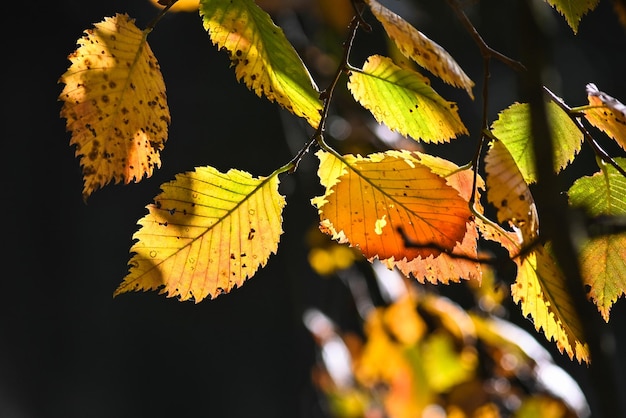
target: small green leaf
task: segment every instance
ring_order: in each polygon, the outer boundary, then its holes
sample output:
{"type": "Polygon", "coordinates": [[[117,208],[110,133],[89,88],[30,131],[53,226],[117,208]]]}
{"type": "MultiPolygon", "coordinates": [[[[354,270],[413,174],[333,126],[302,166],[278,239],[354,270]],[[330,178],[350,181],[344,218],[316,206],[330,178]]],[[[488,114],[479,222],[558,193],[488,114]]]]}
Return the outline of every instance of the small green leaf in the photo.
{"type": "MultiPolygon", "coordinates": [[[[610,309],[617,299],[626,294],[626,233],[620,233],[591,238],[583,244],[580,254],[582,273],[585,284],[589,286],[589,297],[594,301],[603,317],[608,322],[610,309]]],[[[610,165],[605,165],[603,170],[589,177],[582,177],[575,182],[568,192],[571,205],[584,209],[590,217],[607,216],[626,216],[626,178],[610,165]]],[[[615,159],[620,167],[626,168],[626,159],[622,158],[615,159]]]]}
{"type": "Polygon", "coordinates": [[[575,33],[577,33],[579,24],[583,16],[590,11],[595,9],[599,2],[599,0],[544,0],[548,3],[562,14],[573,31],[575,33]]]}
{"type": "MultiPolygon", "coordinates": [[[[492,132],[506,147],[510,153],[527,183],[531,184],[537,180],[531,133],[530,105],[515,103],[500,113],[498,119],[492,123],[492,132]]],[[[568,114],[564,111],[554,102],[547,102],[546,107],[555,153],[553,157],[554,171],[558,173],[569,164],[580,150],[583,139],[583,135],[570,118],[568,114]]]]}
{"type": "Polygon", "coordinates": [[[377,121],[386,125],[392,130],[416,140],[420,139],[426,142],[445,142],[461,134],[469,133],[460,119],[456,104],[445,100],[435,92],[429,84],[427,79],[418,73],[395,65],[389,58],[375,55],[368,58],[362,70],[352,70],[348,86],[355,99],[372,113],[377,121]]]}

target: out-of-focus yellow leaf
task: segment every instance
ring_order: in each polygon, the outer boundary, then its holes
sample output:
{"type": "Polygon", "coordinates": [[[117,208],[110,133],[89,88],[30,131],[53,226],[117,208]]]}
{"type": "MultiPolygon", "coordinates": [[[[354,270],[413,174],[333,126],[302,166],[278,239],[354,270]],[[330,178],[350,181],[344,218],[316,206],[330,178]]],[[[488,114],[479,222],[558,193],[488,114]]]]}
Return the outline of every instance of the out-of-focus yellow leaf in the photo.
{"type": "Polygon", "coordinates": [[[473,349],[467,347],[464,351],[458,352],[455,348],[454,342],[450,336],[443,332],[435,332],[428,337],[423,343],[423,361],[427,379],[431,388],[437,392],[446,392],[451,388],[456,385],[469,380],[473,377],[478,361],[476,354],[473,349]]]}
{"type": "Polygon", "coordinates": [[[586,86],[589,104],[595,108],[586,109],[584,112],[586,119],[593,125],[603,131],[617,142],[622,148],[626,150],[626,106],[618,100],[607,94],[598,90],[595,84],[591,83],[586,86]]]}
{"type": "MultiPolygon", "coordinates": [[[[171,12],[193,12],[198,11],[200,0],[177,0],[175,4],[167,11],[171,12]]],[[[149,0],[155,6],[160,8],[164,7],[159,3],[159,0],[149,0]]]]}
{"type": "Polygon", "coordinates": [[[304,117],[315,129],[320,122],[322,105],[317,87],[299,56],[280,28],[273,23],[270,16],[251,0],[200,0],[200,14],[203,20],[203,24],[214,44],[228,52],[238,80],[243,80],[246,86],[259,96],[264,95],[297,116],[304,117]]]}
{"type": "Polygon", "coordinates": [[[386,125],[392,130],[416,140],[439,143],[445,142],[462,134],[469,134],[458,114],[457,104],[445,100],[435,92],[424,77],[413,71],[397,66],[388,58],[375,55],[368,58],[362,70],[352,70],[348,84],[349,89],[356,100],[363,106],[370,111],[377,121],[386,125]]]}
{"type": "Polygon", "coordinates": [[[534,199],[529,188],[507,148],[499,141],[491,141],[489,149],[485,158],[485,168],[487,175],[487,198],[497,209],[497,220],[502,223],[508,223],[521,232],[523,242],[529,242],[538,237],[539,221],[534,199]]]}
{"type": "Polygon", "coordinates": [[[574,33],[577,33],[579,24],[583,16],[590,11],[594,10],[598,4],[600,0],[544,0],[548,3],[562,14],[565,18],[568,24],[574,33]]]}
{"type": "Polygon", "coordinates": [[[382,384],[389,388],[384,395],[383,402],[386,410],[390,416],[407,417],[421,416],[422,409],[433,401],[435,394],[429,387],[419,361],[411,361],[409,354],[415,355],[415,349],[398,343],[387,332],[383,308],[378,308],[370,312],[366,320],[365,329],[367,340],[361,356],[355,360],[354,368],[356,377],[360,384],[373,388],[378,387],[382,384]]]}
{"type": "MultiPolygon", "coordinates": [[[[526,103],[515,103],[500,113],[497,120],[492,123],[492,132],[507,148],[527,183],[531,184],[537,181],[531,127],[530,106],[526,103]]],[[[552,140],[554,145],[553,168],[556,173],[560,172],[572,161],[582,146],[583,135],[576,125],[565,111],[555,103],[551,101],[546,103],[546,112],[549,122],[552,140]]],[[[544,137],[539,140],[546,140],[544,137]]]]}
{"type": "Polygon", "coordinates": [[[394,338],[402,344],[409,345],[416,345],[421,339],[427,331],[427,326],[423,319],[418,315],[416,298],[412,294],[408,293],[386,308],[383,314],[384,324],[394,338]]]}
{"type": "MultiPolygon", "coordinates": [[[[595,237],[588,240],[583,244],[580,254],[581,271],[585,284],[589,286],[589,296],[597,306],[604,319],[608,322],[610,310],[613,304],[626,293],[626,232],[595,237]]],[[[570,202],[573,206],[584,209],[589,217],[612,216],[626,216],[626,179],[613,166],[605,165],[601,171],[589,177],[583,177],[577,180],[568,191],[570,202]]],[[[622,158],[614,159],[622,169],[626,167],[626,159],[622,158]]]]}
{"type": "Polygon", "coordinates": [[[527,257],[515,259],[518,269],[516,281],[511,287],[513,300],[520,305],[524,316],[530,316],[538,332],[542,329],[547,339],[554,342],[561,353],[565,351],[572,360],[575,356],[579,362],[590,362],[589,349],[587,344],[584,340],[580,319],[569,294],[562,273],[554,261],[549,250],[538,244],[527,257]]]}
{"type": "Polygon", "coordinates": [[[167,139],[170,118],[163,79],[158,63],[146,41],[149,32],[138,29],[131,18],[123,13],[98,23],[91,29],[85,31],[85,36],[78,40],[79,48],[69,56],[71,65],[59,80],[65,85],[59,97],[64,102],[60,115],[66,119],[66,127],[72,134],[70,145],[76,145],[76,153],[82,167],[84,183],[83,195],[85,199],[98,189],[112,181],[128,183],[132,181],[139,181],[145,176],[151,176],[154,168],[160,167],[160,153],[167,139]]]}
{"type": "Polygon", "coordinates": [[[375,257],[384,260],[411,260],[419,256],[439,255],[443,250],[451,250],[464,238],[471,215],[467,203],[454,188],[448,185],[445,179],[434,173],[409,151],[394,151],[372,154],[366,157],[348,155],[341,158],[321,150],[317,155],[320,159],[319,175],[322,185],[326,187],[326,194],[312,200],[320,213],[321,229],[340,242],[356,246],[371,262],[375,257]],[[415,248],[407,248],[404,238],[408,238],[415,248]],[[402,229],[405,237],[397,230],[402,229]]]}
{"type": "Polygon", "coordinates": [[[515,413],[514,418],[534,418],[538,417],[545,418],[577,418],[579,415],[570,410],[563,401],[554,397],[550,397],[546,395],[536,394],[525,398],[515,413]]]}
{"type": "Polygon", "coordinates": [[[374,0],[366,0],[373,14],[382,24],[386,32],[404,56],[413,60],[418,64],[440,78],[445,82],[456,87],[464,88],[473,100],[472,90],[474,83],[465,73],[450,54],[446,50],[423,34],[401,17],[374,0]]]}
{"type": "Polygon", "coordinates": [[[207,297],[214,297],[240,286],[261,267],[265,266],[270,255],[276,252],[282,229],[282,210],[285,204],[284,197],[278,193],[278,177],[276,172],[269,177],[254,178],[248,173],[237,170],[231,170],[224,174],[211,167],[198,167],[195,171],[177,175],[175,180],[162,185],[162,193],[155,198],[155,203],[147,206],[149,213],[138,222],[142,226],[134,235],[135,243],[131,249],[130,272],[113,295],[131,291],[148,290],[158,290],[169,297],[198,302],[207,297]]]}

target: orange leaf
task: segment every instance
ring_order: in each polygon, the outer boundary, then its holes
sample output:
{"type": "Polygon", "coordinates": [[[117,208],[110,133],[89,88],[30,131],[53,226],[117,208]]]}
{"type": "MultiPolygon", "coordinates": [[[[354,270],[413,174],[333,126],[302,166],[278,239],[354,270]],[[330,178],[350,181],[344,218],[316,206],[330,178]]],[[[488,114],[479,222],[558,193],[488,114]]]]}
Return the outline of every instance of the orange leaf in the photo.
{"type": "Polygon", "coordinates": [[[586,86],[590,106],[598,106],[584,111],[587,120],[593,125],[604,132],[612,138],[624,149],[626,149],[626,106],[616,99],[598,89],[595,84],[591,83],[586,86]]]}
{"type": "Polygon", "coordinates": [[[389,151],[382,153],[371,154],[367,158],[349,155],[341,157],[321,151],[317,154],[321,161],[318,173],[322,183],[326,188],[326,194],[312,200],[320,214],[322,231],[343,242],[358,247],[368,259],[412,260],[416,258],[439,254],[443,251],[451,250],[464,238],[471,215],[467,202],[442,178],[421,162],[417,156],[407,151],[389,151]],[[407,248],[405,237],[412,243],[411,248],[407,248]],[[400,228],[406,237],[398,232],[400,228]]]}
{"type": "Polygon", "coordinates": [[[76,154],[80,159],[84,180],[83,198],[112,181],[128,183],[152,175],[153,169],[160,167],[160,152],[163,148],[167,138],[170,115],[166,100],[165,87],[158,63],[146,41],[148,32],[139,30],[128,15],[118,14],[94,25],[95,29],[87,30],[84,37],[78,40],[79,47],[69,58],[72,64],[59,81],[66,84],[59,98],[64,102],[61,114],[66,120],[67,129],[72,131],[71,145],[77,145],[76,154]]]}

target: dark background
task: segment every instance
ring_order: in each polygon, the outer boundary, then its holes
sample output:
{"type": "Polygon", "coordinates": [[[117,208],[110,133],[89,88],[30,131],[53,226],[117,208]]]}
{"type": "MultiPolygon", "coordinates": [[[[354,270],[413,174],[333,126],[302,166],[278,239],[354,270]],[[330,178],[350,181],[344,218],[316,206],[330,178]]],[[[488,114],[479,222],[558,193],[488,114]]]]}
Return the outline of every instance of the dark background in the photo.
{"type": "MultiPolygon", "coordinates": [[[[306,130],[286,138],[283,127],[294,120],[235,81],[225,55],[214,50],[195,13],[167,16],[148,39],[164,74],[172,120],[168,142],[162,156],[162,168],[139,184],[106,186],[83,203],[81,171],[59,113],[61,85],[56,82],[69,65],[68,58],[83,30],[117,12],[127,12],[142,28],[156,13],[147,0],[107,1],[62,0],[55,2],[32,2],[10,5],[3,15],[3,169],[2,229],[5,244],[0,326],[0,418],[89,417],[320,417],[318,402],[309,378],[315,347],[301,320],[302,310],[311,305],[336,313],[349,309],[347,293],[339,281],[321,280],[307,267],[305,233],[317,217],[308,200],[317,194],[314,159],[309,156],[296,176],[282,177],[281,192],[287,196],[284,231],[277,255],[242,288],[211,301],[181,303],[154,293],[130,293],[112,299],[113,292],[127,272],[128,254],[137,220],[146,214],[145,207],[159,191],[159,185],[199,165],[211,165],[224,172],[233,167],[264,176],[288,161],[296,152],[287,144],[306,141],[306,130]]],[[[608,0],[602,0],[598,9],[584,18],[575,37],[560,16],[545,5],[555,36],[555,76],[551,88],[573,106],[586,104],[585,83],[595,82],[600,89],[626,101],[626,33],[617,23],[608,0]]],[[[424,14],[413,16],[425,33],[448,49],[480,87],[481,61],[477,49],[442,2],[425,1],[424,14]]],[[[507,1],[483,1],[471,17],[486,41],[497,50],[516,56],[514,8],[507,1]]],[[[514,72],[495,62],[492,69],[490,120],[517,98],[514,72]]],[[[596,401],[588,381],[586,367],[570,361],[538,334],[538,339],[589,393],[592,407],[596,401]]],[[[617,353],[626,354],[626,305],[622,297],[614,307],[608,329],[618,334],[617,353]]],[[[463,116],[475,139],[480,106],[443,85],[442,94],[469,108],[463,116]]],[[[468,140],[441,150],[459,163],[467,161],[475,142],[468,140]]],[[[587,154],[564,175],[573,178],[593,172],[592,157],[587,154]]],[[[381,43],[374,35],[359,36],[363,48],[381,43]]],[[[521,326],[533,331],[531,322],[517,317],[521,326]]]]}

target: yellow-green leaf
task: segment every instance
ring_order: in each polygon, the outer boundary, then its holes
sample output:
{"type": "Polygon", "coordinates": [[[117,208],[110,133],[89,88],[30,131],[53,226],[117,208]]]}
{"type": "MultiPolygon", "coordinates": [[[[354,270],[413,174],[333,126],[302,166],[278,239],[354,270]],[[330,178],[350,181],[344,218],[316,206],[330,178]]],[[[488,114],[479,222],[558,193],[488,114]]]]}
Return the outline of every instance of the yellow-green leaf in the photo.
{"type": "Polygon", "coordinates": [[[368,259],[399,260],[440,254],[444,250],[452,250],[463,238],[471,215],[467,203],[454,188],[446,184],[445,179],[434,173],[409,151],[394,151],[372,154],[366,157],[348,155],[340,158],[329,153],[321,151],[317,154],[320,159],[319,177],[326,190],[326,194],[311,201],[319,210],[322,230],[341,242],[347,242],[359,248],[368,259]],[[414,244],[415,248],[407,248],[405,238],[414,244]],[[402,229],[404,236],[398,232],[402,229]]]}
{"type": "Polygon", "coordinates": [[[465,73],[454,59],[446,50],[423,34],[401,17],[374,0],[366,0],[373,14],[382,24],[386,32],[404,56],[411,59],[421,66],[440,78],[445,82],[456,87],[463,87],[473,100],[472,90],[474,83],[465,73]]]}
{"type": "Polygon", "coordinates": [[[497,211],[496,215],[499,222],[510,225],[516,230],[520,230],[523,243],[527,243],[538,237],[539,221],[534,199],[529,188],[507,148],[499,141],[491,141],[488,152],[485,157],[485,170],[487,174],[487,197],[489,202],[494,205],[497,211]]]}
{"type": "Polygon", "coordinates": [[[544,0],[548,3],[562,14],[573,31],[575,33],[577,33],[579,24],[583,16],[590,11],[594,10],[598,4],[600,0],[544,0]]]}
{"type": "Polygon", "coordinates": [[[163,79],[158,63],[145,39],[150,31],[140,31],[128,15],[118,14],[98,23],[78,41],[79,48],[69,56],[71,65],[59,80],[65,85],[59,97],[64,102],[60,115],[66,119],[66,127],[72,134],[70,145],[76,145],[76,154],[82,167],[84,183],[83,195],[85,199],[95,191],[112,181],[128,183],[132,181],[139,181],[145,176],[151,176],[154,169],[160,167],[160,153],[167,139],[170,118],[163,79]]]}
{"type": "Polygon", "coordinates": [[[595,84],[591,83],[586,86],[589,103],[593,107],[584,111],[585,117],[592,125],[603,131],[617,142],[619,146],[626,150],[626,106],[616,99],[598,89],[595,84]]]}
{"type": "Polygon", "coordinates": [[[564,350],[572,360],[575,357],[579,362],[590,362],[589,349],[587,344],[584,340],[582,328],[575,305],[567,291],[564,276],[554,261],[548,248],[538,245],[527,257],[515,259],[518,269],[516,280],[511,289],[513,300],[521,306],[523,315],[531,317],[537,331],[542,330],[548,340],[554,341],[561,354],[564,350]]]}
{"type": "Polygon", "coordinates": [[[130,272],[116,291],[115,295],[131,291],[158,289],[169,297],[177,296],[181,300],[194,300],[198,302],[207,297],[215,297],[243,284],[245,280],[253,276],[259,267],[264,267],[271,253],[276,253],[282,229],[282,210],[285,204],[284,197],[278,193],[279,180],[276,172],[268,177],[254,178],[248,173],[237,170],[222,173],[211,167],[199,167],[194,171],[177,175],[175,180],[164,184],[154,203],[147,206],[149,213],[138,222],[142,226],[133,237],[136,241],[131,249],[130,272]]]}
{"type": "Polygon", "coordinates": [[[214,44],[228,52],[238,80],[243,80],[246,86],[259,96],[265,95],[267,99],[278,104],[298,116],[305,118],[311,126],[317,127],[321,118],[322,103],[319,98],[319,92],[306,67],[280,27],[276,26],[269,15],[255,4],[254,0],[200,0],[200,14],[203,20],[203,24],[214,44]]]}
{"type": "Polygon", "coordinates": [[[399,67],[386,57],[375,55],[368,58],[362,70],[356,70],[351,71],[348,87],[356,100],[371,112],[377,121],[386,125],[392,130],[416,140],[420,139],[426,142],[445,142],[462,134],[468,133],[458,114],[457,104],[447,101],[437,94],[421,75],[410,70],[399,67]]]}
{"type": "MultiPolygon", "coordinates": [[[[492,125],[492,132],[506,147],[510,153],[527,183],[531,184],[537,180],[531,132],[530,106],[525,103],[515,103],[500,113],[498,118],[492,125]]],[[[583,139],[583,135],[566,112],[553,102],[546,102],[546,109],[554,147],[554,171],[558,173],[566,167],[580,150],[583,139]]],[[[539,140],[546,140],[544,137],[539,140]]]]}
{"type": "MultiPolygon", "coordinates": [[[[601,236],[592,238],[583,244],[580,254],[580,260],[584,282],[589,288],[588,296],[593,300],[604,319],[608,322],[610,310],[613,304],[626,293],[626,233],[620,233],[601,236]]],[[[615,169],[609,165],[605,165],[603,170],[589,177],[582,177],[573,184],[568,193],[571,204],[576,207],[583,208],[590,217],[609,216],[626,216],[626,179],[615,169]]],[[[622,168],[626,168],[626,159],[622,158],[615,159],[622,168]]]]}

